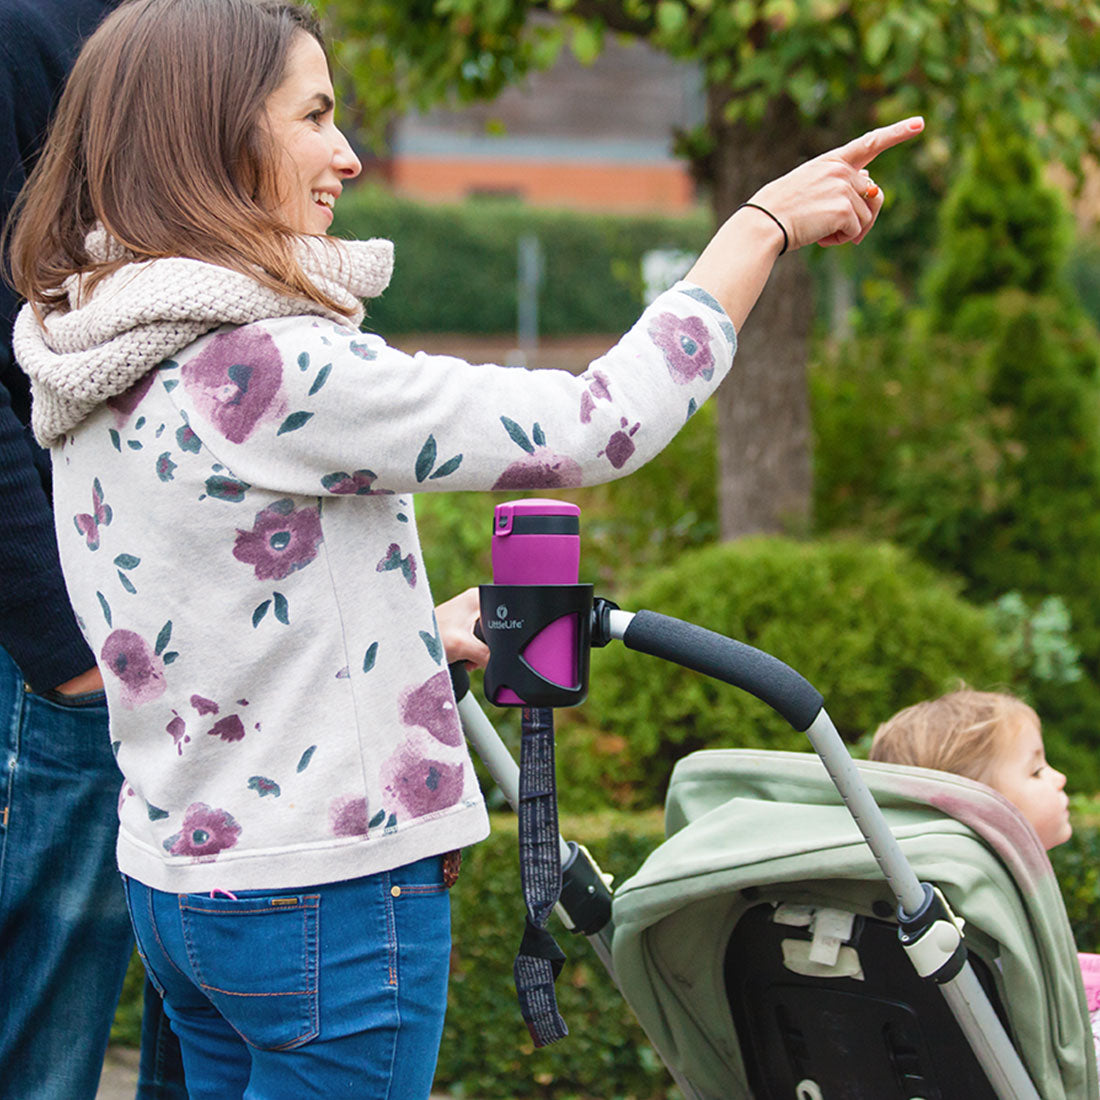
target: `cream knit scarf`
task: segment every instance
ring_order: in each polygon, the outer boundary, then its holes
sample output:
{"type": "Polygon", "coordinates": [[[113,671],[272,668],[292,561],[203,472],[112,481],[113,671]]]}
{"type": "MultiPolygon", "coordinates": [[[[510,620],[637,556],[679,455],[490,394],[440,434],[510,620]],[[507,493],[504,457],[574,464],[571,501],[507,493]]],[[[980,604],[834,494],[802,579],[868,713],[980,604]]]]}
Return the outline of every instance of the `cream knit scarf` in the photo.
{"type": "MultiPolygon", "coordinates": [[[[107,399],[126,391],[151,369],[209,331],[225,324],[245,324],[267,318],[307,314],[325,316],[340,324],[358,326],[364,315],[361,299],[380,295],[389,283],[393,264],[393,243],[382,239],[348,243],[331,238],[303,237],[298,248],[302,268],[318,288],[354,312],[350,319],[312,302],[274,292],[245,275],[198,259],[169,258],[130,264],[104,279],[90,295],[82,295],[79,276],[66,283],[70,310],[48,314],[43,327],[27,304],[19,313],[12,333],[16,359],[32,381],[32,430],[42,446],[51,446],[107,399]]],[[[89,236],[88,247],[93,256],[108,256],[112,244],[101,230],[89,236]]]]}

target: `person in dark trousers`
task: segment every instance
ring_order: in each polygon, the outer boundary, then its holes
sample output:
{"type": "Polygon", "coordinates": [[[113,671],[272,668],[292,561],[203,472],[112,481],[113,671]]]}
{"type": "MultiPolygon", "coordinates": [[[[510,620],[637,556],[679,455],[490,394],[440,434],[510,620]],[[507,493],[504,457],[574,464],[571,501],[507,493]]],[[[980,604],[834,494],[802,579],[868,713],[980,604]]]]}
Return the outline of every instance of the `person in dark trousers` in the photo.
{"type": "MultiPolygon", "coordinates": [[[[102,680],[71,609],[59,565],[51,506],[50,461],[29,432],[30,384],[13,359],[11,329],[19,303],[8,283],[0,281],[0,748],[0,986],[0,1095],[8,1100],[91,1100],[95,1096],[113,1016],[134,942],[114,854],[121,778],[111,750],[102,680]]],[[[0,217],[6,218],[42,143],[50,115],[79,46],[114,3],[110,0],[0,0],[0,217]]],[[[177,1043],[166,1024],[158,994],[147,987],[138,1096],[147,1100],[185,1099],[177,1043]]]]}

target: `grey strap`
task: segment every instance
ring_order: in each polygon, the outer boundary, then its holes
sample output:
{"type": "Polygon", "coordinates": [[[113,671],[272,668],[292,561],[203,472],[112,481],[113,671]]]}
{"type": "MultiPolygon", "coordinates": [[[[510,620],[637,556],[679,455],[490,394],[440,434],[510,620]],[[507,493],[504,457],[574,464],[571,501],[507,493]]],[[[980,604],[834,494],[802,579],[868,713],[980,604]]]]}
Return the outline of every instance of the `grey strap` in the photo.
{"type": "Polygon", "coordinates": [[[566,958],[545,926],[560,894],[562,880],[555,777],[553,709],[524,707],[522,711],[518,817],[520,873],[527,914],[524,935],[514,965],[514,975],[521,1012],[536,1047],[547,1046],[569,1033],[557,1007],[554,984],[566,958]]]}

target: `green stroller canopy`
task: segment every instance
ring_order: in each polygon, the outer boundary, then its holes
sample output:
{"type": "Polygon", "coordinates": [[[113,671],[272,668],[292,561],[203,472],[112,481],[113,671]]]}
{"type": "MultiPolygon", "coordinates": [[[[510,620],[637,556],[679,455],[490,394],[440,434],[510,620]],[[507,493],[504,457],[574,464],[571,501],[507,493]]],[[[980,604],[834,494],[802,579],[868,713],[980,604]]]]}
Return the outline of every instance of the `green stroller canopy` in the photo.
{"type": "MultiPolygon", "coordinates": [[[[762,903],[835,909],[870,917],[893,911],[895,903],[876,862],[818,757],[810,753],[721,750],[693,754],[680,761],[672,775],[666,806],[666,840],[614,894],[612,957],[619,986],[663,1060],[706,1100],[748,1100],[752,1095],[723,975],[728,943],[742,915],[762,903]]],[[[966,945],[973,956],[989,965],[1016,1047],[1043,1100],[1098,1100],[1096,1061],[1075,945],[1051,865],[1037,837],[1015,808],[989,787],[950,774],[909,767],[861,762],[858,767],[919,879],[939,888],[964,926],[966,945]]]]}

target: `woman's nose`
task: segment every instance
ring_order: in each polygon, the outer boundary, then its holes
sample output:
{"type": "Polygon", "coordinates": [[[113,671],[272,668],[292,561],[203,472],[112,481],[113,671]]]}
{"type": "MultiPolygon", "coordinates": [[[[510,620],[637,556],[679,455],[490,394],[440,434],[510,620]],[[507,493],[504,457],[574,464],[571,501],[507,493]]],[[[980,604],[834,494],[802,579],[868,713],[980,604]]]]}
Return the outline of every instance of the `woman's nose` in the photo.
{"type": "Polygon", "coordinates": [[[362,167],[361,163],[342,131],[337,130],[337,144],[334,150],[333,165],[338,174],[349,179],[359,175],[362,167]]]}

